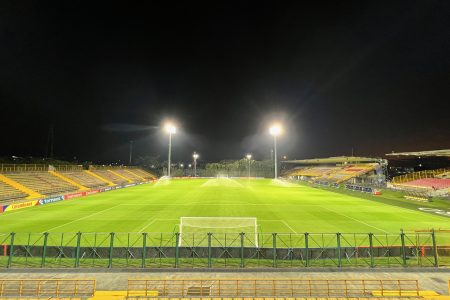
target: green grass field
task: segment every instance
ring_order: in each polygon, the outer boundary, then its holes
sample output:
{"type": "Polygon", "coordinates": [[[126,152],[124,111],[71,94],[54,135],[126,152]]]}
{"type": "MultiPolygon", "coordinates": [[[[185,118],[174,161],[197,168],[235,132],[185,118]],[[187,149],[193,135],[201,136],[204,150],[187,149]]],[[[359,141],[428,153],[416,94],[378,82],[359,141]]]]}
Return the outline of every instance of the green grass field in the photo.
{"type": "Polygon", "coordinates": [[[177,232],[181,217],[256,217],[260,232],[297,233],[311,232],[330,233],[342,232],[347,233],[397,233],[402,229],[408,230],[438,228],[449,228],[449,218],[360,198],[356,192],[354,195],[342,194],[301,185],[274,181],[267,179],[234,179],[202,179],[162,181],[61,202],[0,214],[1,232],[84,232],[177,232]]]}
{"type": "MultiPolygon", "coordinates": [[[[399,195],[387,193],[386,197],[370,196],[343,190],[324,190],[305,185],[267,179],[220,179],[161,180],[156,182],[94,195],[0,214],[0,266],[17,267],[40,267],[44,266],[43,245],[47,245],[45,266],[50,267],[104,267],[112,265],[122,267],[172,267],[177,264],[181,267],[206,267],[210,264],[215,267],[242,267],[244,257],[246,266],[263,267],[273,267],[274,262],[272,249],[277,245],[277,267],[303,267],[309,264],[305,260],[305,249],[309,247],[310,266],[337,266],[338,262],[336,248],[339,244],[345,252],[342,264],[350,266],[367,266],[371,264],[389,266],[430,266],[435,264],[432,249],[433,241],[430,233],[413,233],[415,229],[448,228],[449,218],[419,211],[416,206],[402,200],[399,195]],[[181,217],[234,217],[257,218],[257,227],[253,226],[253,232],[240,235],[243,230],[236,219],[224,223],[219,221],[207,224],[203,219],[198,224],[200,228],[183,229],[183,234],[178,234],[181,217]],[[400,249],[402,243],[400,228],[407,230],[404,240],[408,259],[402,261],[400,249]],[[370,235],[373,240],[374,256],[372,262],[368,253],[370,235]],[[214,249],[209,263],[206,247],[210,244],[214,249]],[[80,245],[80,258],[76,260],[76,249],[80,245]],[[179,259],[176,258],[176,245],[180,246],[179,259]],[[14,245],[14,252],[8,252],[10,245],[14,245]],[[209,227],[229,227],[222,229],[202,228],[209,227]],[[146,258],[141,257],[145,247],[146,258]],[[214,232],[208,238],[207,232],[214,232]]],[[[435,236],[438,247],[447,247],[450,243],[450,234],[440,232],[435,236]]],[[[438,265],[449,265],[446,252],[441,252],[438,265]]],[[[421,205],[430,205],[444,208],[444,201],[421,205]]]]}

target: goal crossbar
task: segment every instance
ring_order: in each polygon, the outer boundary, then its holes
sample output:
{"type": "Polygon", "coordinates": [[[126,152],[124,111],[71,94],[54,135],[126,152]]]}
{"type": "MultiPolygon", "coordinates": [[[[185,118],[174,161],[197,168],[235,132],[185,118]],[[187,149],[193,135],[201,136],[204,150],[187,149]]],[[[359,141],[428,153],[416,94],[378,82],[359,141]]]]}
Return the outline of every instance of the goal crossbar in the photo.
{"type": "Polygon", "coordinates": [[[223,234],[237,234],[243,232],[247,234],[252,242],[258,247],[258,234],[257,217],[181,217],[179,227],[180,238],[179,241],[179,246],[182,246],[183,234],[198,234],[198,235],[211,233],[216,235],[223,234]]]}

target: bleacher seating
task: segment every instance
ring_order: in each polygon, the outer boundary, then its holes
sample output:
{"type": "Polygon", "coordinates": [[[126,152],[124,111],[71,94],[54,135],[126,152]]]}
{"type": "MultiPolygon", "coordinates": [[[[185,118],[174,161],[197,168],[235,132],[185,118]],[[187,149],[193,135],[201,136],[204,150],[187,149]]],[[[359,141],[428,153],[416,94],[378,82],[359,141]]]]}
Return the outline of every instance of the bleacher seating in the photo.
{"type": "Polygon", "coordinates": [[[450,188],[450,179],[436,178],[422,178],[424,179],[420,179],[407,182],[401,184],[401,185],[409,187],[420,187],[427,188],[435,190],[445,189],[450,188]]]}
{"type": "Polygon", "coordinates": [[[95,177],[90,175],[85,172],[81,171],[74,171],[72,172],[61,172],[61,174],[70,179],[86,187],[91,188],[95,188],[105,186],[108,184],[95,177]]]}
{"type": "Polygon", "coordinates": [[[334,171],[337,167],[308,167],[310,168],[305,168],[293,170],[289,175],[292,176],[297,176],[316,177],[320,177],[328,174],[334,171]]]}
{"type": "Polygon", "coordinates": [[[377,164],[357,164],[353,165],[350,165],[344,166],[340,168],[337,168],[327,176],[325,178],[321,178],[333,182],[340,183],[348,180],[355,177],[360,176],[374,170],[376,168],[377,164]]]}
{"type": "Polygon", "coordinates": [[[8,200],[11,200],[24,198],[28,195],[7,184],[0,181],[0,202],[8,200]]]}
{"type": "Polygon", "coordinates": [[[64,192],[74,191],[79,189],[77,187],[70,184],[53,175],[48,172],[26,172],[24,173],[14,173],[4,174],[4,175],[21,184],[41,194],[47,195],[58,194],[64,192]]]}
{"type": "Polygon", "coordinates": [[[127,180],[124,179],[105,169],[101,169],[97,170],[91,170],[93,173],[114,183],[115,184],[122,184],[127,183],[127,180]]]}
{"type": "Polygon", "coordinates": [[[127,178],[135,182],[139,182],[143,181],[142,177],[140,176],[135,175],[131,170],[123,169],[114,169],[116,170],[112,170],[115,172],[126,178],[127,178]]]}
{"type": "Polygon", "coordinates": [[[138,168],[134,169],[130,169],[128,170],[146,179],[152,179],[157,178],[154,175],[147,172],[141,169],[137,169],[138,168]]]}

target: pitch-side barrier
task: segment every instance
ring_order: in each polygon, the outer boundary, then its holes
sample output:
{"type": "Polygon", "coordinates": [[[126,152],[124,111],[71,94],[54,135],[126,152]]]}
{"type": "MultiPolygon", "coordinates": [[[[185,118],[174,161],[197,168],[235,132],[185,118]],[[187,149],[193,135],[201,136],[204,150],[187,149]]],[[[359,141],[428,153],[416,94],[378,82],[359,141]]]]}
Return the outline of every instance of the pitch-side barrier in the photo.
{"type": "Polygon", "coordinates": [[[432,231],[426,232],[401,232],[397,234],[364,233],[306,233],[300,234],[286,233],[258,233],[258,243],[255,244],[254,233],[248,236],[244,233],[199,234],[179,233],[81,233],[0,233],[0,268],[21,268],[25,267],[50,268],[56,267],[61,268],[95,267],[102,268],[303,268],[334,267],[338,268],[355,267],[375,268],[380,267],[441,267],[450,266],[450,232],[436,232],[432,231]]]}

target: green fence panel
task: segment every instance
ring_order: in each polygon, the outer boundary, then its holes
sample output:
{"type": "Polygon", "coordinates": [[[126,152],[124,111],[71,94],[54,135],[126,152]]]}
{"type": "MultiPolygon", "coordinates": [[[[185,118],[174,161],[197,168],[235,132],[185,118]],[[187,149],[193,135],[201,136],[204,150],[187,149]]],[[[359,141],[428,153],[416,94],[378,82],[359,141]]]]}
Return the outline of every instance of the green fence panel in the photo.
{"type": "Polygon", "coordinates": [[[28,268],[41,267],[42,261],[42,254],[44,242],[44,234],[40,233],[16,233],[14,239],[14,246],[10,251],[11,255],[10,268],[28,268]]]}

